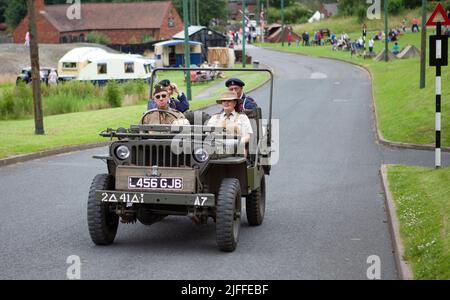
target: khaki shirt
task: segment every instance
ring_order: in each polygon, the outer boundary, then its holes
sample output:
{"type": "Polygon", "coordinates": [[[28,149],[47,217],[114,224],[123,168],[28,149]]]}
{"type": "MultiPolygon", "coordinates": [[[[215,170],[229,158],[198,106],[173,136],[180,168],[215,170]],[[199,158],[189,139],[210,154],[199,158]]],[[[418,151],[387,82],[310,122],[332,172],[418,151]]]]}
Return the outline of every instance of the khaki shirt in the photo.
{"type": "Polygon", "coordinates": [[[249,135],[253,134],[253,130],[249,118],[244,114],[238,113],[234,110],[228,117],[225,112],[213,115],[208,122],[207,126],[216,127],[224,127],[228,134],[235,134],[240,135],[243,137],[249,134],[249,135]]]}
{"type": "Polygon", "coordinates": [[[182,113],[172,109],[168,109],[168,111],[172,113],[165,113],[160,111],[154,110],[156,111],[149,112],[145,115],[142,121],[143,126],[144,125],[148,124],[155,125],[190,125],[189,121],[188,121],[182,113]]]}

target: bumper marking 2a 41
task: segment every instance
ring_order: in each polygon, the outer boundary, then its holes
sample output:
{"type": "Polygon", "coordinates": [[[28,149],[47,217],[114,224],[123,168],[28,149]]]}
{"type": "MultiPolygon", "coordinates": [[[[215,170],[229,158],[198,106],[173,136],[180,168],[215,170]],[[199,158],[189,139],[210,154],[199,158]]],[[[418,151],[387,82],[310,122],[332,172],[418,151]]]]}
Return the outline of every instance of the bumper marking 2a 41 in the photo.
{"type": "Polygon", "coordinates": [[[157,193],[136,192],[120,191],[103,191],[101,190],[96,192],[96,196],[97,200],[105,203],[146,204],[171,205],[177,205],[197,207],[215,207],[215,198],[214,194],[179,194],[157,193]]]}

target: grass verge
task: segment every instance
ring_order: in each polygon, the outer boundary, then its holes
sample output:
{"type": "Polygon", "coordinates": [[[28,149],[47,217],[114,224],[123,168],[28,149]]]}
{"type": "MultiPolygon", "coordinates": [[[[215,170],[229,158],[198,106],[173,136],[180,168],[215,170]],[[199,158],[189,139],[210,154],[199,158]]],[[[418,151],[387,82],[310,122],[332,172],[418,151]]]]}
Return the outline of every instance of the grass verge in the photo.
{"type": "Polygon", "coordinates": [[[417,167],[401,166],[388,166],[388,178],[390,187],[397,209],[397,214],[400,224],[400,234],[405,247],[405,258],[411,265],[415,279],[430,279],[450,280],[450,274],[450,174],[450,168],[438,170],[417,167]]]}

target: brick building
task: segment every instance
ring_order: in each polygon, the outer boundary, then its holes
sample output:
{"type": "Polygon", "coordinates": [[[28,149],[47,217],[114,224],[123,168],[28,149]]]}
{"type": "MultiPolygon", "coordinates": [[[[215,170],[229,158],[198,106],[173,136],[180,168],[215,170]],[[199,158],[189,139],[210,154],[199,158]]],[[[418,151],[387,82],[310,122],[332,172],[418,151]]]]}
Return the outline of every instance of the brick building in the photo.
{"type": "MultiPolygon", "coordinates": [[[[35,0],[37,18],[38,42],[52,44],[84,41],[89,32],[95,31],[108,36],[113,44],[127,44],[131,41],[141,42],[144,37],[150,36],[157,40],[169,38],[183,29],[183,22],[171,1],[138,2],[134,3],[91,3],[81,4],[81,19],[70,20],[67,15],[70,5],[45,5],[43,0],[35,0]]],[[[26,33],[28,29],[28,17],[25,17],[15,30],[13,35],[15,43],[24,43],[26,33]]]]}
{"type": "MultiPolygon", "coordinates": [[[[228,3],[228,11],[230,19],[235,20],[241,20],[242,18],[242,8],[243,8],[241,0],[229,0],[228,3]]],[[[246,0],[246,7],[249,19],[256,19],[257,5],[257,1],[255,0],[246,0]]]]}

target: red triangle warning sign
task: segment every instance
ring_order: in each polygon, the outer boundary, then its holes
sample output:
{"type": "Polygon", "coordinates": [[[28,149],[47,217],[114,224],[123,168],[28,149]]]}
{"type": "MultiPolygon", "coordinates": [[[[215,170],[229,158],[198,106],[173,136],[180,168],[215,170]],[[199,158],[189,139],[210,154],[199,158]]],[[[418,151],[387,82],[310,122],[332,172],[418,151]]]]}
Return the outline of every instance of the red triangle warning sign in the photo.
{"type": "Polygon", "coordinates": [[[450,20],[447,15],[447,14],[440,2],[437,6],[436,8],[433,12],[426,24],[427,27],[431,26],[435,26],[437,25],[437,21],[435,21],[436,18],[439,12],[443,21],[441,22],[443,26],[450,26],[450,20]]]}

